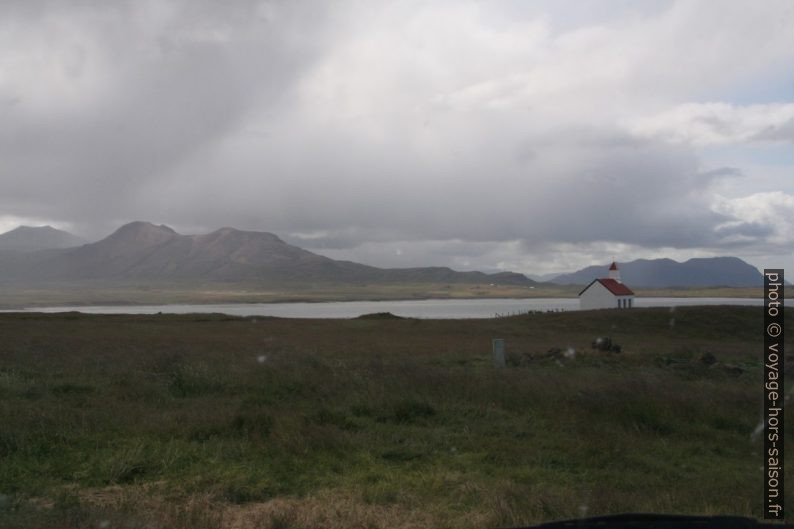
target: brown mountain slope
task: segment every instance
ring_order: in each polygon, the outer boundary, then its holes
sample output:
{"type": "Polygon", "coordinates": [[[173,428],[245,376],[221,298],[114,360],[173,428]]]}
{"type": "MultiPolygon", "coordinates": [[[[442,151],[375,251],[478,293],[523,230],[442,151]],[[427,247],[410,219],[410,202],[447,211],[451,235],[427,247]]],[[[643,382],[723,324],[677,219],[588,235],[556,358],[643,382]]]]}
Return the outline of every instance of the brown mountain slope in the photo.
{"type": "Polygon", "coordinates": [[[458,272],[442,267],[399,269],[383,269],[346,261],[337,261],[286,243],[274,234],[225,228],[204,235],[182,235],[167,227],[144,222],[134,222],[121,227],[103,240],[77,248],[40,254],[38,259],[27,262],[24,268],[9,266],[3,271],[7,277],[27,279],[62,280],[121,279],[184,280],[188,279],[233,282],[255,280],[268,282],[305,281],[358,283],[367,282],[456,282],[510,284],[534,284],[522,274],[504,273],[489,275],[478,272],[458,272]]]}

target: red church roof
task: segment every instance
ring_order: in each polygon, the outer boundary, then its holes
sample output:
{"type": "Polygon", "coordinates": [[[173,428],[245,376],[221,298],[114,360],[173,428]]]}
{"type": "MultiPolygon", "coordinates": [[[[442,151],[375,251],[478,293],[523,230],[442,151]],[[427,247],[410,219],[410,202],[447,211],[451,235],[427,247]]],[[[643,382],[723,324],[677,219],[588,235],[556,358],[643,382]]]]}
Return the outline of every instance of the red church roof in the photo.
{"type": "Polygon", "coordinates": [[[616,264],[617,263],[613,261],[613,262],[609,268],[610,271],[618,269],[616,264]]]}
{"type": "Polygon", "coordinates": [[[613,279],[607,278],[594,279],[585,289],[584,289],[579,293],[580,297],[582,293],[583,293],[593,285],[596,281],[601,283],[605,287],[614,295],[619,296],[634,295],[633,291],[623,284],[613,279]]]}
{"type": "Polygon", "coordinates": [[[626,285],[613,279],[606,278],[602,278],[597,280],[603,285],[611,292],[615,295],[619,296],[630,295],[634,295],[633,291],[629,289],[626,285]]]}

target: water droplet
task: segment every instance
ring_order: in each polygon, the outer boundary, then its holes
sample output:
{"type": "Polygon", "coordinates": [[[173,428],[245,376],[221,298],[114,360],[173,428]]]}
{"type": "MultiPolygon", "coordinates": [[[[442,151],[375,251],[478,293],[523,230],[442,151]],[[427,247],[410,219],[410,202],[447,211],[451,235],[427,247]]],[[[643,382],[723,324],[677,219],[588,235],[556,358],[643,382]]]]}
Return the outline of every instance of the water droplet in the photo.
{"type": "Polygon", "coordinates": [[[764,429],[765,423],[764,419],[762,419],[757,426],[751,435],[751,440],[756,441],[757,440],[764,429]]]}

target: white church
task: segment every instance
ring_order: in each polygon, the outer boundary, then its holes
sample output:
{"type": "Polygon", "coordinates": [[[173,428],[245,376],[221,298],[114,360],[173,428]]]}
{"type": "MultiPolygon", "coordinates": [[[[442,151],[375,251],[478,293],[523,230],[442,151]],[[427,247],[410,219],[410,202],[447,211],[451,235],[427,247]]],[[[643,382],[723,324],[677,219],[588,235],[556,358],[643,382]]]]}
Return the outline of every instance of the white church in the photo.
{"type": "Polygon", "coordinates": [[[633,304],[634,295],[633,291],[620,281],[620,274],[617,265],[614,261],[609,268],[608,277],[593,280],[586,288],[579,293],[580,309],[584,310],[608,308],[631,308],[633,304]]]}

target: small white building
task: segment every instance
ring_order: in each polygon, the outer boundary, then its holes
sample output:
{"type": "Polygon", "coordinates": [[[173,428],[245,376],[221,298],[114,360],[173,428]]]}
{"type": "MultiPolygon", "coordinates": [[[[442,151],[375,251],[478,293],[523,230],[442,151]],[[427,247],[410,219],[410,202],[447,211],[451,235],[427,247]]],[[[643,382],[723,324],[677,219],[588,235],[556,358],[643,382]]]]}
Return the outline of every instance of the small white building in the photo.
{"type": "Polygon", "coordinates": [[[579,293],[580,309],[584,310],[608,308],[631,308],[633,304],[634,295],[633,291],[620,281],[620,274],[617,265],[614,261],[609,268],[608,277],[594,280],[583,290],[579,293]]]}

